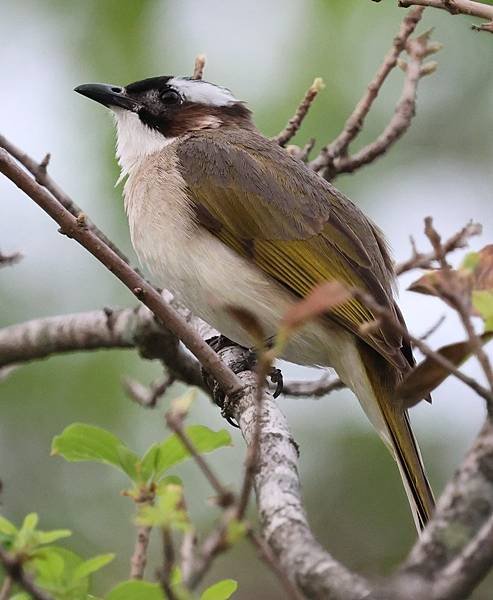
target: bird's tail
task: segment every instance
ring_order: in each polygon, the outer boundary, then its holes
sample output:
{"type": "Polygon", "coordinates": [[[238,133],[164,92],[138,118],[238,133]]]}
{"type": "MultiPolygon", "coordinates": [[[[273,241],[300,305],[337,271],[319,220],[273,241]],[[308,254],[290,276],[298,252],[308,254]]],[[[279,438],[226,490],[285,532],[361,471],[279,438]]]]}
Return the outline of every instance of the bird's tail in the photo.
{"type": "Polygon", "coordinates": [[[422,531],[426,525],[434,509],[434,497],[426,475],[425,470],[419,449],[411,428],[407,411],[403,410],[396,401],[394,392],[395,380],[390,372],[391,367],[371,349],[360,347],[359,352],[367,375],[359,381],[364,385],[355,386],[361,389],[354,389],[367,414],[393,455],[397,463],[418,532],[422,531]]]}

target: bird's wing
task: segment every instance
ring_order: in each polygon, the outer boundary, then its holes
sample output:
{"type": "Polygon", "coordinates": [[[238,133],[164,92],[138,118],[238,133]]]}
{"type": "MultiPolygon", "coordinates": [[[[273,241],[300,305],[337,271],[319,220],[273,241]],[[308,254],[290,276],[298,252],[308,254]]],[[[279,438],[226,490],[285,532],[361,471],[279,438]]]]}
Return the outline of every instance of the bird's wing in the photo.
{"type": "MultiPolygon", "coordinates": [[[[304,297],[318,284],[325,281],[336,280],[369,293],[398,318],[392,294],[392,265],[381,233],[358,208],[333,187],[274,143],[257,134],[232,128],[226,132],[219,130],[204,131],[191,135],[177,146],[180,169],[190,193],[198,222],[239,254],[249,259],[297,297],[304,297]]],[[[391,326],[385,324],[362,333],[361,325],[374,320],[371,310],[357,299],[351,299],[332,311],[326,318],[333,319],[367,343],[399,369],[404,369],[407,363],[402,353],[402,341],[391,326]]]]}

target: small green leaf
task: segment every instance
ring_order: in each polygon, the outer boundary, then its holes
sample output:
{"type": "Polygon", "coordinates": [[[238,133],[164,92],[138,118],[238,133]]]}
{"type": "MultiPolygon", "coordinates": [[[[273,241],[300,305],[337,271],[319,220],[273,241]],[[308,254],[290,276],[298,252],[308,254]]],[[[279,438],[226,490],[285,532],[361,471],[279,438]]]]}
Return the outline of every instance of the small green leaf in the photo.
{"type": "Polygon", "coordinates": [[[122,582],[110,591],[105,600],[165,600],[160,585],[142,581],[131,580],[131,581],[122,582]]]}
{"type": "Polygon", "coordinates": [[[14,546],[16,550],[21,550],[25,549],[29,546],[34,546],[35,544],[33,537],[34,532],[39,520],[38,514],[34,513],[30,513],[25,517],[21,526],[14,541],[14,546]]]}
{"type": "Polygon", "coordinates": [[[4,517],[0,515],[0,533],[9,536],[14,536],[16,535],[18,530],[17,529],[9,520],[4,517]]]}
{"type": "Polygon", "coordinates": [[[182,486],[171,483],[160,487],[156,495],[156,499],[153,505],[141,505],[135,522],[139,525],[155,527],[170,527],[184,531],[190,527],[188,516],[183,506],[183,490],[182,486]]]}
{"type": "Polygon", "coordinates": [[[245,522],[232,519],[227,526],[226,536],[226,540],[228,544],[233,545],[241,539],[245,537],[247,530],[245,522]]]}
{"type": "Polygon", "coordinates": [[[472,294],[472,300],[474,308],[481,316],[485,324],[485,332],[493,331],[493,291],[487,290],[474,290],[472,294]]]}
{"type": "Polygon", "coordinates": [[[59,530],[53,530],[45,532],[43,531],[36,531],[34,534],[34,538],[37,545],[41,545],[50,544],[60,539],[66,538],[71,536],[72,532],[67,529],[61,529],[59,530]]]}
{"type": "Polygon", "coordinates": [[[469,252],[465,257],[461,265],[461,268],[471,272],[474,272],[480,261],[480,256],[478,252],[469,252]]]}
{"type": "Polygon", "coordinates": [[[98,555],[81,563],[75,570],[73,576],[74,579],[80,579],[86,577],[95,572],[101,569],[113,560],[116,554],[109,553],[107,554],[98,555]]]}
{"type": "Polygon", "coordinates": [[[10,596],[9,600],[31,600],[30,596],[28,594],[24,592],[19,592],[21,593],[17,593],[12,596],[10,596]]]}
{"type": "MultiPolygon", "coordinates": [[[[157,453],[155,460],[155,471],[154,476],[157,480],[167,470],[190,457],[189,453],[177,436],[174,433],[158,446],[157,453]]],[[[206,453],[225,446],[231,445],[231,435],[224,429],[216,432],[205,426],[199,425],[193,425],[186,428],[185,432],[196,449],[200,453],[206,453]]]]}
{"type": "Polygon", "coordinates": [[[93,461],[115,466],[124,472],[133,480],[137,480],[136,466],[139,460],[138,456],[132,451],[117,437],[104,429],[86,424],[77,423],[69,426],[59,435],[54,438],[52,444],[52,455],[61,454],[68,462],[93,461]]]}
{"type": "Polygon", "coordinates": [[[201,595],[200,600],[228,600],[237,589],[238,585],[236,581],[231,579],[227,579],[218,582],[205,590],[201,595]]]}

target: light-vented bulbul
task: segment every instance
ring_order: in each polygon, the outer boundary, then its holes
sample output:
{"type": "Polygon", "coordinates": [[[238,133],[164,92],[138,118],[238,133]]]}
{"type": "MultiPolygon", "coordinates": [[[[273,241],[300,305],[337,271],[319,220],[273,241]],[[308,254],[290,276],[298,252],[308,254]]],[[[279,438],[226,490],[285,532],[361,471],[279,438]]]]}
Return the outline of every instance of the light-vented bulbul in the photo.
{"type": "MultiPolygon", "coordinates": [[[[233,341],[248,347],[251,341],[238,322],[224,308],[225,304],[242,307],[255,314],[267,334],[273,336],[288,308],[322,282],[335,280],[367,292],[399,322],[404,323],[393,296],[394,277],[393,263],[381,231],[364,213],[332,185],[255,129],[249,109],[227,89],[205,81],[182,77],[162,76],[135,82],[124,87],[102,84],[80,85],[76,91],[110,108],[115,115],[117,131],[117,156],[125,181],[124,196],[132,242],[139,259],[147,266],[157,283],[171,290],[192,311],[233,341]]],[[[370,420],[397,461],[418,531],[424,527],[433,508],[433,497],[407,413],[395,397],[395,388],[414,363],[410,345],[385,322],[377,328],[361,328],[366,323],[375,321],[371,310],[360,300],[352,298],[316,321],[305,325],[287,344],[283,358],[298,364],[334,368],[343,382],[355,393],[370,420]]]]}

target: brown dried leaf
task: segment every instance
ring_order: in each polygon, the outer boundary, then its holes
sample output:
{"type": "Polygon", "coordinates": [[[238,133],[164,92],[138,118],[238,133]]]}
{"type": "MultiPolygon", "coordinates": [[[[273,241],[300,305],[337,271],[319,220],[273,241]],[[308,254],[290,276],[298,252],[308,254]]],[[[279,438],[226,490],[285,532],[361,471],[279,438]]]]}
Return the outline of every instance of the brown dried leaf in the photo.
{"type": "Polygon", "coordinates": [[[481,249],[478,253],[478,260],[474,272],[473,279],[474,277],[474,282],[473,286],[475,290],[493,290],[493,244],[490,244],[481,249]]]}
{"type": "MultiPolygon", "coordinates": [[[[426,357],[423,361],[408,374],[396,390],[397,397],[402,400],[406,408],[413,406],[422,400],[432,391],[442,383],[451,373],[430,357],[426,357]]],[[[466,361],[471,355],[471,345],[470,341],[466,341],[444,346],[436,352],[450,361],[457,367],[466,361]]],[[[482,334],[481,339],[484,345],[493,338],[493,332],[482,334]]]]}
{"type": "Polygon", "coordinates": [[[255,345],[259,348],[263,345],[267,337],[259,320],[252,312],[245,308],[233,305],[226,305],[225,308],[226,312],[236,320],[241,326],[252,338],[255,345]]]}
{"type": "Polygon", "coordinates": [[[342,284],[333,280],[332,282],[326,282],[317,286],[303,299],[295,304],[287,311],[282,320],[281,327],[290,332],[299,328],[319,316],[329,311],[335,307],[347,301],[351,296],[350,291],[342,284]]]}
{"type": "Polygon", "coordinates": [[[447,302],[447,294],[457,295],[461,297],[466,306],[470,306],[471,301],[472,283],[471,273],[466,270],[449,270],[437,269],[426,273],[408,287],[408,290],[418,293],[436,296],[447,302]]]}

